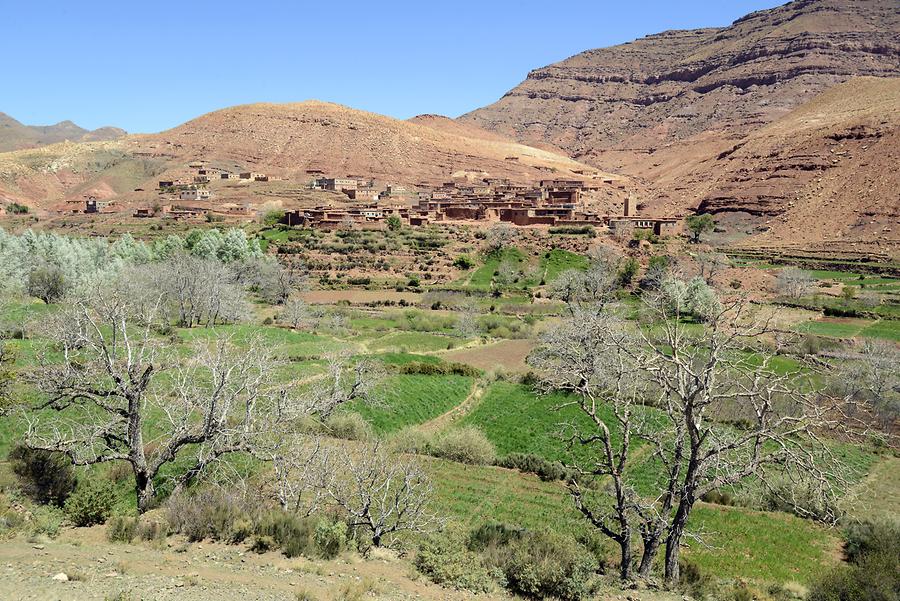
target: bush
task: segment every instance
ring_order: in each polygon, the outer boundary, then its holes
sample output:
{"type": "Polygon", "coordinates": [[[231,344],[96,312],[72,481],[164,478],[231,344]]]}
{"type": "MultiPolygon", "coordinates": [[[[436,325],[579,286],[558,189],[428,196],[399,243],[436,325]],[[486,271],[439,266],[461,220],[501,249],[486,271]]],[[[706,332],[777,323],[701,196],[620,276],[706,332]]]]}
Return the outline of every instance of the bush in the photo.
{"type": "Polygon", "coordinates": [[[169,498],[166,503],[166,519],[172,531],[181,533],[191,542],[198,542],[207,539],[235,543],[241,542],[250,534],[245,525],[253,523],[252,516],[255,509],[244,498],[216,489],[205,489],[191,493],[180,493],[169,498]]]}
{"type": "Polygon", "coordinates": [[[679,562],[679,587],[692,596],[698,598],[703,598],[707,593],[711,584],[711,579],[708,574],[703,573],[697,565],[687,560],[681,559],[679,562]]]}
{"type": "Polygon", "coordinates": [[[898,601],[900,588],[900,555],[895,548],[892,552],[879,552],[865,555],[855,564],[836,568],[811,586],[806,601],[898,601]]]}
{"type": "Polygon", "coordinates": [[[482,374],[480,370],[468,364],[453,362],[448,363],[444,362],[437,363],[415,362],[410,362],[399,366],[398,372],[404,374],[441,375],[457,375],[469,377],[478,377],[482,374]]]}
{"type": "Polygon", "coordinates": [[[497,466],[520,471],[524,473],[532,473],[537,475],[543,481],[567,480],[571,475],[570,471],[565,468],[560,462],[556,461],[552,462],[533,454],[513,453],[500,459],[496,463],[497,466]]]}
{"type": "Polygon", "coordinates": [[[120,542],[129,543],[135,538],[137,530],[138,522],[137,518],[121,516],[114,516],[108,521],[106,533],[107,539],[111,542],[120,542]]]}
{"type": "Polygon", "coordinates": [[[43,535],[54,539],[58,534],[65,517],[65,513],[60,508],[53,505],[43,505],[35,508],[31,513],[31,518],[28,524],[28,530],[31,535],[43,535]]]}
{"type": "Polygon", "coordinates": [[[493,445],[481,431],[474,427],[469,426],[451,430],[438,439],[431,447],[429,452],[434,456],[450,460],[473,465],[489,465],[493,463],[497,454],[493,445]]]}
{"type": "Polygon", "coordinates": [[[64,509],[67,516],[75,526],[84,527],[104,523],[110,515],[116,500],[112,483],[106,480],[93,478],[82,481],[73,493],[69,496],[64,505],[64,509]]]}
{"type": "Polygon", "coordinates": [[[77,481],[71,462],[67,456],[62,453],[33,449],[18,444],[10,451],[8,458],[11,468],[17,479],[22,492],[36,503],[43,504],[51,503],[61,507],[76,487],[77,481]]]}
{"type": "Polygon", "coordinates": [[[371,440],[374,436],[374,432],[371,425],[359,414],[354,412],[342,412],[330,416],[326,421],[324,426],[328,434],[337,438],[360,441],[371,440]]]}
{"type": "Polygon", "coordinates": [[[523,529],[498,523],[487,523],[480,526],[471,532],[467,545],[470,550],[475,551],[483,551],[491,547],[496,547],[509,544],[521,538],[527,532],[523,529]]]}
{"type": "Polygon", "coordinates": [[[726,491],[712,491],[705,494],[700,498],[703,502],[726,506],[732,506],[735,504],[735,500],[732,494],[726,491]]]}
{"type": "Polygon", "coordinates": [[[478,554],[467,549],[458,535],[442,533],[426,537],[419,546],[414,561],[416,569],[435,583],[452,588],[480,593],[491,592],[495,587],[494,580],[478,554]]]}
{"type": "Polygon", "coordinates": [[[348,538],[348,527],[346,522],[340,521],[331,521],[322,519],[316,526],[314,533],[314,539],[318,555],[324,559],[333,559],[339,555],[346,546],[348,538]]]}
{"type": "Polygon", "coordinates": [[[507,588],[513,593],[533,598],[546,598],[553,597],[569,601],[574,601],[588,598],[594,590],[594,577],[599,567],[593,555],[571,538],[547,531],[543,532],[526,532],[515,538],[507,544],[489,548],[484,551],[486,565],[497,568],[505,577],[507,588]]]}
{"type": "Polygon", "coordinates": [[[139,522],[136,529],[136,537],[140,540],[148,542],[157,542],[164,541],[168,534],[168,528],[166,523],[156,520],[152,520],[144,519],[139,522]]]}
{"type": "Polygon", "coordinates": [[[845,553],[847,560],[854,563],[859,561],[868,554],[898,552],[897,545],[900,540],[900,521],[881,520],[879,521],[868,521],[852,524],[845,529],[845,553]]]}
{"type": "Polygon", "coordinates": [[[429,443],[431,437],[428,433],[424,432],[416,426],[406,426],[392,435],[389,440],[389,445],[392,450],[399,453],[424,454],[428,453],[429,443]]]}
{"type": "Polygon", "coordinates": [[[315,556],[317,549],[315,541],[315,520],[308,517],[302,517],[279,510],[274,510],[263,515],[256,528],[257,537],[255,541],[261,538],[271,538],[287,557],[296,557],[302,555],[309,557],[315,556]]]}
{"type": "Polygon", "coordinates": [[[470,257],[466,255],[461,255],[454,260],[453,265],[454,266],[460,269],[466,270],[470,269],[475,266],[475,261],[470,257]]]}
{"type": "Polygon", "coordinates": [[[6,207],[6,211],[11,215],[28,214],[30,210],[28,206],[15,202],[10,202],[6,207]]]}

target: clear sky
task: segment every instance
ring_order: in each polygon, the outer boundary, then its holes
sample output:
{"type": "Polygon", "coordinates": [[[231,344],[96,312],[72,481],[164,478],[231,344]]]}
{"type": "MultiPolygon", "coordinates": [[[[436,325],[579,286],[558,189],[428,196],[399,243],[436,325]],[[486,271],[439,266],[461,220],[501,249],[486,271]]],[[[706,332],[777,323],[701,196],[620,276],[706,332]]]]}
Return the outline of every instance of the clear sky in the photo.
{"type": "Polygon", "coordinates": [[[158,132],[220,107],[253,102],[289,102],[315,98],[402,118],[426,112],[457,116],[492,102],[523,80],[529,71],[588,49],[617,44],[664,30],[726,25],[748,12],[779,5],[779,0],[540,0],[502,1],[479,0],[401,2],[320,0],[315,2],[168,0],[0,0],[2,76],[0,83],[0,110],[27,124],[51,124],[68,118],[89,129],[111,124],[135,132],[158,132]]]}

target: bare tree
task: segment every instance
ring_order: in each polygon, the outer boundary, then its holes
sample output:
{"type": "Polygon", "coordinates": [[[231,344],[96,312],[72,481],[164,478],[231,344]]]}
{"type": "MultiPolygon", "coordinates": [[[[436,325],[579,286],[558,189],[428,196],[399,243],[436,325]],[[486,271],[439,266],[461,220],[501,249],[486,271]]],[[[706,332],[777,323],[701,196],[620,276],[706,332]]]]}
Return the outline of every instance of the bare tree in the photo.
{"type": "Polygon", "coordinates": [[[807,272],[795,267],[788,267],[781,270],[778,275],[776,281],[776,291],[780,294],[789,298],[797,299],[809,293],[814,281],[811,275],[807,272]]]}
{"type": "Polygon", "coordinates": [[[290,327],[295,330],[304,329],[311,329],[315,320],[315,316],[309,305],[301,299],[292,299],[285,304],[284,308],[278,317],[278,321],[290,327]]]}
{"type": "Polygon", "coordinates": [[[738,298],[721,305],[699,331],[685,327],[678,306],[661,294],[644,296],[651,327],[638,327],[595,312],[575,311],[567,324],[546,335],[533,359],[547,387],[575,392],[575,404],[591,418],[592,430],[571,437],[583,444],[599,446],[587,473],[612,479],[616,502],[605,514],[586,509],[576,481],[572,485],[577,505],[603,533],[622,544],[631,526],[639,528],[644,547],[640,575],[647,576],[658,548],[665,544],[665,579],[670,585],[678,581],[680,551],[694,504],[705,494],[750,480],[764,487],[773,474],[802,474],[820,496],[833,500],[843,480],[839,464],[821,434],[847,426],[842,410],[846,399],[825,397],[811,377],[813,366],[788,371],[774,368],[775,353],[759,345],[760,338],[771,334],[768,321],[758,322],[749,315],[750,305],[738,298]],[[610,445],[611,427],[648,450],[647,460],[661,464],[658,493],[639,500],[629,490],[629,470],[635,463],[627,448],[610,445]],[[615,416],[613,425],[597,417],[598,402],[610,406],[615,416]],[[740,428],[724,422],[724,415],[741,415],[740,428]],[[638,401],[648,406],[638,411],[635,406],[638,401]],[[634,384],[637,377],[646,389],[634,384]]]}
{"type": "Polygon", "coordinates": [[[455,333],[462,338],[474,338],[478,336],[483,332],[478,320],[478,316],[475,304],[472,300],[467,297],[457,304],[456,312],[457,318],[454,327],[455,333]]]}
{"type": "Polygon", "coordinates": [[[403,531],[422,532],[439,525],[440,521],[430,510],[429,506],[433,490],[431,483],[419,464],[413,460],[389,453],[377,442],[359,449],[333,448],[323,455],[322,467],[318,470],[319,478],[316,487],[323,492],[326,498],[344,510],[349,517],[351,527],[362,527],[371,534],[373,546],[381,547],[386,537],[403,531]]]}
{"type": "Polygon", "coordinates": [[[167,261],[148,268],[144,280],[151,290],[164,292],[164,307],[170,311],[178,325],[185,327],[200,325],[211,326],[217,323],[231,323],[245,318],[249,311],[245,293],[242,288],[234,279],[234,272],[226,265],[215,259],[204,259],[182,253],[173,257],[167,261]]]}
{"type": "MultiPolygon", "coordinates": [[[[620,546],[620,575],[623,580],[632,578],[633,543],[638,515],[636,510],[641,502],[626,471],[632,451],[632,438],[639,429],[640,413],[635,412],[645,393],[639,371],[634,362],[636,337],[619,319],[602,313],[599,307],[573,305],[571,318],[544,335],[541,344],[529,358],[529,362],[542,374],[542,384],[545,390],[560,390],[573,393],[571,400],[554,408],[559,411],[573,405],[589,418],[592,427],[585,432],[573,422],[565,424],[564,433],[571,447],[583,447],[591,452],[589,460],[572,460],[570,467],[575,469],[580,477],[569,480],[568,486],[577,508],[596,528],[620,546]],[[593,495],[582,486],[587,477],[609,483],[611,495],[593,495]],[[609,407],[615,416],[612,424],[604,422],[604,407],[609,407]]],[[[647,553],[648,562],[652,562],[652,553],[647,553]]]]}
{"type": "Polygon", "coordinates": [[[518,233],[514,226],[506,222],[502,222],[491,226],[485,233],[485,252],[489,254],[500,251],[500,250],[513,244],[518,237],[518,233]]]}
{"type": "Polygon", "coordinates": [[[134,302],[125,288],[114,284],[88,297],[74,297],[69,308],[50,322],[47,333],[59,355],[46,355],[29,377],[42,393],[40,400],[22,409],[26,426],[25,443],[33,448],[64,452],[77,466],[114,461],[126,461],[133,470],[139,512],[152,508],[156,496],[155,481],[164,467],[189,456],[187,467],[174,476],[178,484],[184,484],[227,453],[250,450],[255,437],[269,429],[271,403],[281,393],[269,387],[273,363],[258,344],[238,350],[224,337],[197,348],[193,358],[175,367],[167,360],[152,332],[157,325],[162,293],[156,303],[134,302]],[[150,427],[150,415],[163,415],[163,427],[150,427]]]}
{"type": "Polygon", "coordinates": [[[841,355],[836,365],[834,381],[838,390],[847,397],[865,404],[879,419],[881,428],[886,432],[890,432],[894,423],[900,416],[900,351],[895,344],[885,341],[875,341],[867,340],[858,353],[846,353],[841,355]]]}
{"type": "Polygon", "coordinates": [[[383,364],[366,358],[353,359],[348,352],[327,355],[327,370],[323,378],[317,379],[304,397],[309,410],[322,419],[327,419],[337,407],[357,400],[371,402],[376,399],[376,393],[385,376],[383,364]]]}

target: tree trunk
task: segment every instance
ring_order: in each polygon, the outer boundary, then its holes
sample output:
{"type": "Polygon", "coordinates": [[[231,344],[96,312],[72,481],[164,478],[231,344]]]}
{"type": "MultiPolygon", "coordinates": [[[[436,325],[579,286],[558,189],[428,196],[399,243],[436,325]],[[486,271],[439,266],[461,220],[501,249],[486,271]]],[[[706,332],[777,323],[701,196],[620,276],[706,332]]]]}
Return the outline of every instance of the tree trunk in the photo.
{"type": "Polygon", "coordinates": [[[646,536],[643,540],[644,546],[640,564],[638,570],[638,574],[640,578],[646,580],[651,576],[653,565],[661,543],[661,533],[655,532],[646,536]]]}
{"type": "Polygon", "coordinates": [[[620,576],[622,581],[627,581],[631,580],[632,574],[632,566],[633,554],[631,546],[631,535],[627,531],[619,542],[620,544],[621,553],[620,576]]]}
{"type": "Polygon", "coordinates": [[[135,477],[138,513],[142,514],[151,509],[155,498],[155,487],[152,478],[150,478],[146,471],[135,469],[135,477]]]}
{"type": "Polygon", "coordinates": [[[694,502],[691,494],[682,498],[679,504],[675,515],[666,541],[665,558],[665,581],[668,586],[673,586],[677,584],[680,576],[679,563],[681,539],[682,540],[687,519],[694,502]]]}

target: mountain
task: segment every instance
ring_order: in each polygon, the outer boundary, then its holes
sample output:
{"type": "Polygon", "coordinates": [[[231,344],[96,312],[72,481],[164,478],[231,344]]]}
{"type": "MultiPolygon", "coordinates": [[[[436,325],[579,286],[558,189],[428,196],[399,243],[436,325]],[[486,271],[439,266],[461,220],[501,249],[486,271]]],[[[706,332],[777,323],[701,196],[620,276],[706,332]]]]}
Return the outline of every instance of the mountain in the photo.
{"type": "MultiPolygon", "coordinates": [[[[197,173],[187,167],[196,160],[225,170],[265,172],[276,180],[252,187],[219,181],[212,186],[219,199],[245,200],[249,194],[283,198],[298,198],[313,169],[335,176],[358,175],[406,185],[437,184],[455,178],[501,177],[524,183],[555,177],[611,177],[558,152],[530,147],[489,132],[442,117],[432,116],[403,121],[330,103],[313,101],[291,104],[256,104],[232,107],[206,114],[172,129],[156,134],[130,135],[111,142],[64,143],[0,154],[0,197],[40,208],[52,208],[65,199],[77,199],[87,195],[146,203],[155,201],[157,180],[190,178],[197,173]]],[[[625,191],[609,185],[608,202],[617,202],[625,191]]]]}
{"type": "Polygon", "coordinates": [[[462,116],[461,121],[508,135],[526,143],[549,143],[564,149],[581,160],[611,169],[628,169],[661,146],[709,131],[724,139],[738,139],[759,126],[773,121],[828,88],[855,76],[895,77],[900,75],[900,6],[896,0],[797,0],[786,5],[749,14],[727,27],[665,32],[614,47],[590,50],[528,74],[527,79],[495,103],[462,116]]]}
{"type": "Polygon", "coordinates": [[[486,175],[531,181],[556,172],[566,176],[585,166],[561,154],[526,146],[474,127],[455,125],[453,130],[426,122],[452,122],[444,118],[404,121],[331,103],[309,101],[292,104],[256,104],[231,107],[207,114],[160,134],[133,137],[128,142],[144,151],[155,152],[170,159],[197,160],[264,170],[281,177],[302,177],[309,169],[319,169],[327,173],[367,175],[390,181],[439,183],[453,176],[486,175]]]}
{"type": "Polygon", "coordinates": [[[71,121],[63,121],[54,125],[46,126],[28,126],[23,124],[6,114],[0,112],[0,152],[5,152],[23,149],[34,148],[68,140],[78,142],[114,140],[127,134],[124,130],[112,127],[105,127],[91,131],[80,127],[71,121]]]}

